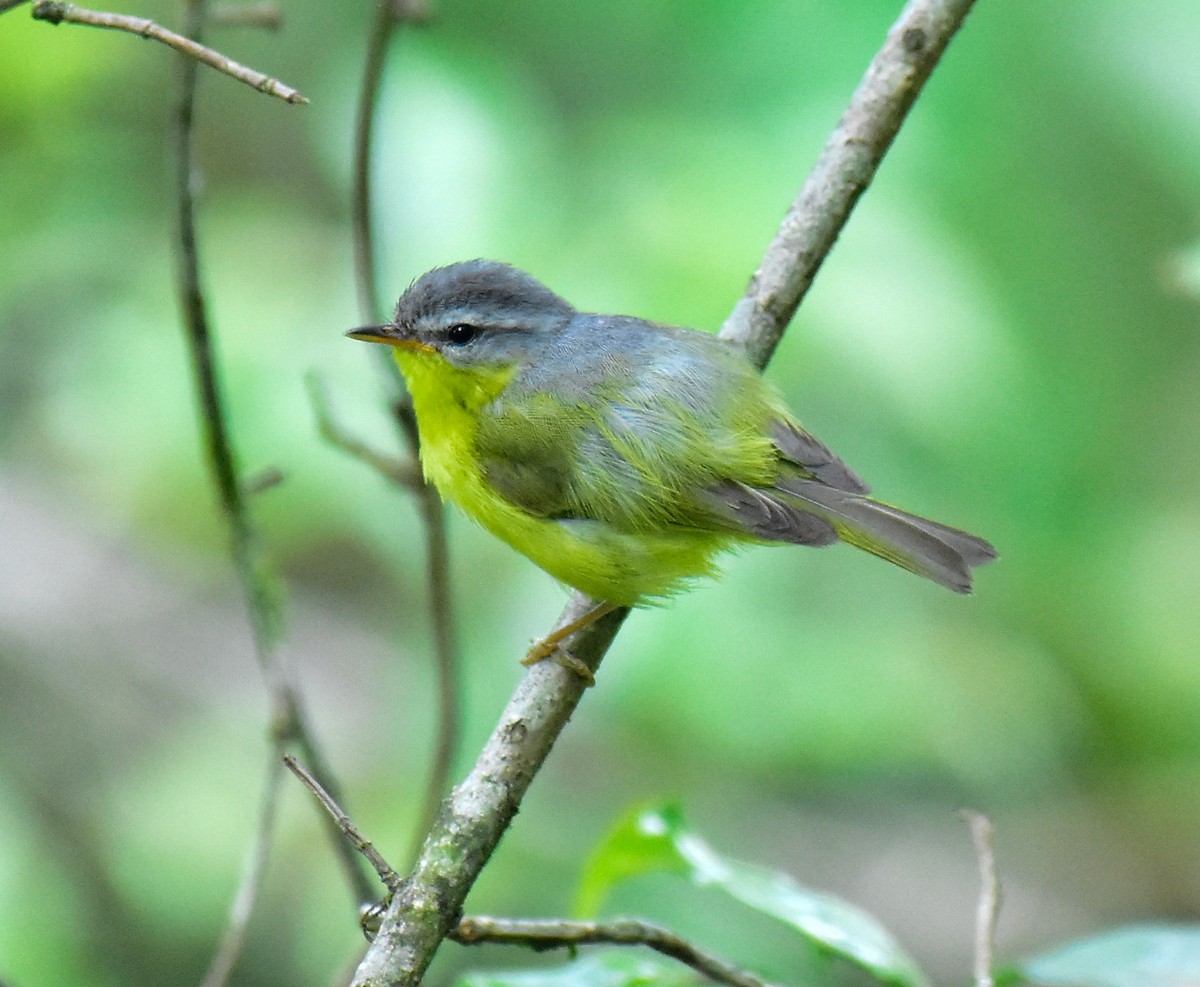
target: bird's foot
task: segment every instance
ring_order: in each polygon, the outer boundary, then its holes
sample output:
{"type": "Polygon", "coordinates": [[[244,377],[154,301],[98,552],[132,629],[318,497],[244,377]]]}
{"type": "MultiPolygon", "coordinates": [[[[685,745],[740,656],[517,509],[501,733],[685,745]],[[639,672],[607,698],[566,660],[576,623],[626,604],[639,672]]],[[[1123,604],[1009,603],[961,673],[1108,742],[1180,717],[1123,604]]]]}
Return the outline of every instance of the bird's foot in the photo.
{"type": "Polygon", "coordinates": [[[530,666],[551,657],[558,664],[577,673],[585,682],[588,687],[596,683],[592,670],[582,661],[570,653],[563,645],[568,638],[587,627],[602,617],[616,609],[614,605],[602,602],[591,608],[579,617],[560,627],[535,643],[522,661],[523,665],[530,666]]]}
{"type": "Polygon", "coordinates": [[[533,655],[534,651],[541,651],[536,644],[529,654],[522,660],[522,664],[527,666],[535,664],[540,661],[548,659],[575,673],[584,681],[585,687],[594,686],[596,681],[593,672],[587,665],[564,648],[557,646],[548,654],[541,654],[533,655]]]}

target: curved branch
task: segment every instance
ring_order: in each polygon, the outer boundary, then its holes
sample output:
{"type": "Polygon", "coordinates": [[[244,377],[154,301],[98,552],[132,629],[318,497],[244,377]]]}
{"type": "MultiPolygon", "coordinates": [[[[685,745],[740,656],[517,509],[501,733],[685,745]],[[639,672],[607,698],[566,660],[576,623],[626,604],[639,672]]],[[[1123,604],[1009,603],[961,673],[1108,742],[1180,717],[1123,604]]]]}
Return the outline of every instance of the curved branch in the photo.
{"type": "MultiPolygon", "coordinates": [[[[516,690],[469,776],[450,794],[428,836],[413,873],[390,904],[378,934],[356,972],[353,987],[411,987],[419,983],[440,942],[454,929],[468,892],[517,811],[524,794],[582,696],[585,686],[581,676],[546,660],[530,668],[516,690]]],[[[766,364],[820,265],[828,253],[942,52],[962,23],[975,0],[910,0],[868,69],[846,111],[721,334],[741,346],[758,367],[766,364]]],[[[569,644],[571,652],[594,672],[628,611],[615,611],[582,631],[569,644]]],[[[590,608],[593,602],[575,593],[559,621],[561,627],[590,608]]]]}
{"type": "MultiPolygon", "coordinates": [[[[444,511],[440,496],[424,479],[417,464],[419,457],[419,440],[410,399],[404,391],[392,404],[393,418],[408,448],[411,482],[404,482],[416,498],[425,534],[426,578],[438,697],[437,728],[433,758],[409,859],[414,859],[420,848],[422,835],[432,824],[439,804],[450,781],[450,771],[459,745],[458,652],[455,636],[444,511]]],[[[365,322],[375,321],[383,309],[379,297],[375,244],[372,220],[370,171],[375,116],[388,44],[398,24],[424,24],[429,17],[424,0],[379,0],[369,36],[355,127],[352,204],[354,263],[360,318],[365,322]]],[[[388,352],[378,353],[387,374],[400,387],[400,372],[388,352]]],[[[384,471],[395,478],[398,470],[384,471]]]]}
{"type": "Polygon", "coordinates": [[[487,916],[465,916],[447,938],[464,945],[491,943],[525,946],[537,951],[599,944],[647,947],[689,966],[710,980],[731,987],[769,987],[766,981],[710,954],[665,928],[637,920],[620,918],[600,923],[557,920],[506,919],[487,916]]]}
{"type": "MultiPolygon", "coordinates": [[[[250,620],[256,659],[273,703],[271,731],[272,761],[277,762],[285,747],[296,744],[326,788],[336,788],[329,769],[307,725],[302,702],[279,649],[280,619],[273,578],[268,572],[247,503],[245,487],[240,478],[219,377],[206,298],[201,279],[193,179],[195,98],[199,61],[184,57],[179,64],[179,92],[173,128],[178,236],[178,286],[207,462],[229,533],[233,561],[250,620]]],[[[220,951],[215,971],[231,968],[243,931],[236,924],[247,921],[254,902],[262,864],[247,868],[229,930],[220,951]]],[[[330,831],[352,889],[359,903],[368,899],[374,890],[358,859],[331,822],[330,831]]],[[[185,9],[187,33],[199,37],[205,20],[204,0],[188,0],[185,9]]],[[[274,815],[273,794],[267,794],[258,838],[265,859],[265,832],[274,815]]]]}

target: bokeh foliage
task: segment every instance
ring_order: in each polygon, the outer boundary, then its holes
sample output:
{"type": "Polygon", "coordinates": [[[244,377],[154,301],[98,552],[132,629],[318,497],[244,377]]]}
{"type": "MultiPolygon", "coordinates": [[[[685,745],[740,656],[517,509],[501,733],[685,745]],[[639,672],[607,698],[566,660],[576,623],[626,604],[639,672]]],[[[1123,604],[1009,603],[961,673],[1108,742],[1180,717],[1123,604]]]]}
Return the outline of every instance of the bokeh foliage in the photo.
{"type": "MultiPolygon", "coordinates": [[[[804,420],[891,501],[989,536],[1003,554],[965,601],[851,551],[752,550],[730,559],[724,581],[632,619],[471,904],[505,914],[565,914],[587,850],[631,800],[672,795],[720,846],[856,901],[882,919],[929,971],[965,981],[975,882],[968,837],[952,810],[967,802],[993,815],[1008,889],[1001,952],[1038,949],[1113,921],[1195,917],[1200,907],[1200,359],[1197,242],[1200,238],[1200,9],[1187,0],[1018,3],[980,0],[830,259],[769,371],[804,420]]],[[[173,289],[167,128],[174,56],[131,37],[34,23],[22,7],[0,18],[0,974],[18,984],[144,984],[195,981],[221,926],[256,804],[266,712],[201,456],[173,289]]],[[[375,170],[384,282],[393,295],[428,266],[473,256],[497,256],[530,270],[579,305],[714,329],[726,315],[900,4],[892,0],[602,3],[438,0],[432,25],[396,40],[384,87],[375,170]]],[[[369,4],[290,3],[282,35],[214,30],[213,44],[301,89],[313,105],[290,108],[205,72],[199,118],[202,255],[242,466],[283,468],[288,482],[254,502],[269,553],[290,585],[290,639],[317,726],[345,780],[358,823],[386,850],[401,854],[427,761],[432,711],[415,507],[317,439],[302,376],[317,368],[344,422],[382,447],[393,441],[372,356],[339,334],[355,323],[348,226],[350,138],[369,4]]],[[[514,659],[555,614],[561,593],[527,563],[457,517],[450,523],[465,657],[466,751],[487,733],[519,672],[514,659]]],[[[241,984],[325,983],[354,950],[353,920],[314,815],[293,791],[241,984]]],[[[764,924],[699,907],[673,887],[647,878],[613,903],[787,975],[789,944],[764,924]]],[[[525,958],[446,949],[439,970],[525,958]]],[[[150,1],[132,11],[172,24],[174,6],[150,1]]]]}

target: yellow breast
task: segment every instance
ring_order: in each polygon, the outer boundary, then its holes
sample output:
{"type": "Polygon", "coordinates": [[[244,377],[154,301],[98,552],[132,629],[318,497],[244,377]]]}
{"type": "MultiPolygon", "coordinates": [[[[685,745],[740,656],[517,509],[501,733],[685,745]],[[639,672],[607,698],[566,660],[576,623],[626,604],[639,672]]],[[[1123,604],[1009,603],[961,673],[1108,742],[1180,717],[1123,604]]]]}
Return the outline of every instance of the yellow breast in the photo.
{"type": "Polygon", "coordinates": [[[649,603],[682,588],[691,579],[714,574],[711,557],[732,540],[716,533],[683,529],[655,532],[627,532],[600,520],[539,518],[512,504],[485,481],[475,443],[479,417],[486,405],[495,400],[511,380],[514,369],[457,369],[435,353],[397,349],[395,356],[409,384],[421,440],[423,472],[445,498],[454,502],[471,517],[557,579],[595,598],[626,606],[649,603]]]}

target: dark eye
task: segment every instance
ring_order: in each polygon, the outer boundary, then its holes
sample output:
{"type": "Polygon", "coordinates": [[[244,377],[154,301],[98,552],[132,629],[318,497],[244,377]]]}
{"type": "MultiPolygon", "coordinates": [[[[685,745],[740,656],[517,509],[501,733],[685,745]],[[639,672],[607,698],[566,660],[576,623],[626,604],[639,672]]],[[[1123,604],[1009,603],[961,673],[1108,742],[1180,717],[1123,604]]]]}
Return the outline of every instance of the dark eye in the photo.
{"type": "Polygon", "coordinates": [[[460,346],[467,344],[478,335],[479,329],[475,326],[467,324],[454,324],[449,327],[446,332],[446,339],[451,345],[460,346]]]}

